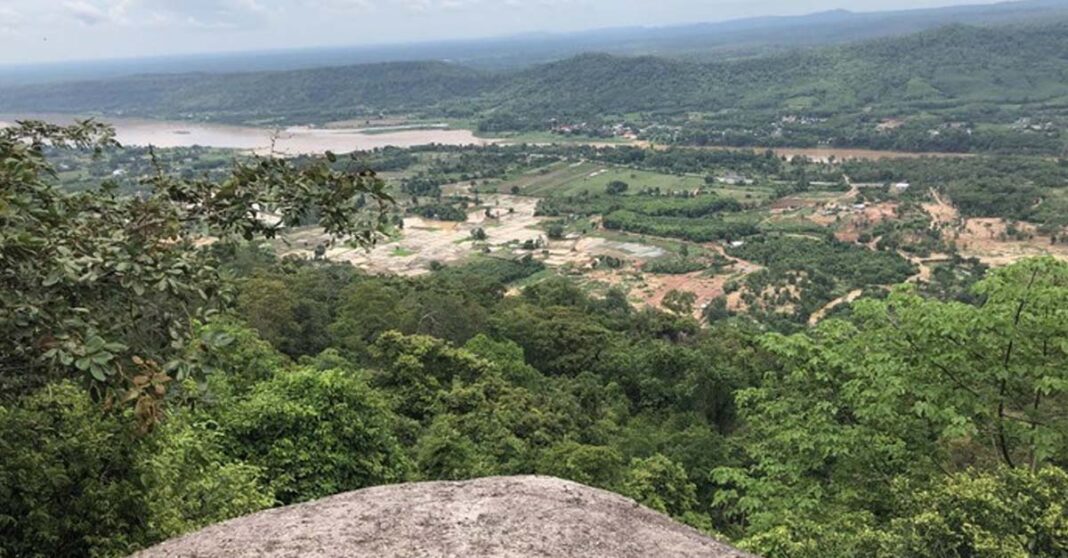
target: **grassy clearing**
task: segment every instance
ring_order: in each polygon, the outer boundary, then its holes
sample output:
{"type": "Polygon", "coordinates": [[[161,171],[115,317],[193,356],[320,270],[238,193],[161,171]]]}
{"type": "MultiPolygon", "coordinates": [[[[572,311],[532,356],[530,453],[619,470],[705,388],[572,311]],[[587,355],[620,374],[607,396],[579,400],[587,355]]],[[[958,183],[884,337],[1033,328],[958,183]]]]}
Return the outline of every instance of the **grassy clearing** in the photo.
{"type": "Polygon", "coordinates": [[[509,192],[516,186],[521,194],[538,197],[579,195],[583,193],[596,194],[604,193],[606,186],[612,181],[622,181],[629,185],[628,193],[635,193],[647,188],[658,188],[664,192],[691,191],[701,188],[704,184],[703,179],[693,176],[680,176],[612,166],[593,162],[561,162],[511,178],[497,185],[498,191],[509,192]]]}
{"type": "Polygon", "coordinates": [[[756,202],[763,203],[771,201],[775,196],[773,187],[761,185],[733,186],[718,186],[718,185],[708,190],[708,191],[728,198],[732,198],[744,203],[751,203],[756,202]]]}
{"type": "Polygon", "coordinates": [[[508,284],[508,287],[522,290],[527,287],[545,280],[558,274],[557,270],[549,268],[543,270],[518,280],[512,282],[508,284]]]}

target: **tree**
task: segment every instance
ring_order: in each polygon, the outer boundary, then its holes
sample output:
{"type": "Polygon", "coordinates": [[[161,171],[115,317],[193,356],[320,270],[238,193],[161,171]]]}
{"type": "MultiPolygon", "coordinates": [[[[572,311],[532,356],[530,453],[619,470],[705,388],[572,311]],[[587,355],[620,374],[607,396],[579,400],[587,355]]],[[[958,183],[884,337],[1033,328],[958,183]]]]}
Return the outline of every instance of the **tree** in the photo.
{"type": "Polygon", "coordinates": [[[186,411],[170,415],[154,436],[142,442],[137,459],[138,478],[146,485],[143,496],[148,508],[148,540],[163,540],[216,523],[271,507],[275,504],[274,495],[266,484],[263,469],[234,459],[226,455],[226,438],[209,417],[186,411]]]}
{"type": "Polygon", "coordinates": [[[728,308],[727,297],[720,296],[712,300],[705,308],[702,313],[706,322],[711,323],[731,317],[734,313],[728,308]]]}
{"type": "Polygon", "coordinates": [[[1064,506],[1068,499],[1068,474],[1059,467],[1044,467],[1037,471],[1000,467],[992,472],[967,472],[938,478],[927,487],[902,482],[898,489],[901,510],[888,529],[891,536],[887,555],[907,557],[942,556],[982,556],[1001,557],[1024,556],[1060,556],[1068,553],[1068,516],[1064,506]]]}
{"type": "Polygon", "coordinates": [[[263,470],[270,487],[281,502],[287,504],[311,500],[372,485],[398,482],[405,478],[410,468],[409,461],[393,432],[395,421],[384,399],[370,387],[362,376],[352,371],[297,369],[276,376],[255,386],[247,398],[222,411],[218,420],[228,439],[229,454],[263,470]]]}
{"type": "Polygon", "coordinates": [[[522,347],[529,363],[544,373],[552,375],[574,375],[590,369],[599,360],[609,338],[609,331],[597,322],[588,319],[583,309],[558,306],[539,308],[530,305],[500,311],[491,317],[491,329],[522,347]]]}
{"type": "Polygon", "coordinates": [[[696,296],[693,292],[671,289],[663,298],[662,304],[665,308],[678,315],[683,316],[689,315],[693,313],[693,307],[696,300],[696,296]]]}
{"type": "Polygon", "coordinates": [[[624,193],[629,189],[629,185],[625,182],[616,180],[610,182],[606,185],[605,192],[610,195],[620,195],[624,193]]]}
{"type": "Polygon", "coordinates": [[[472,440],[453,425],[452,417],[445,415],[438,415],[424,434],[420,437],[415,450],[420,477],[425,479],[442,480],[461,480],[484,476],[492,471],[486,460],[492,457],[481,452],[472,440]]]}
{"type": "Polygon", "coordinates": [[[624,461],[622,456],[616,449],[606,446],[598,446],[583,444],[572,441],[564,441],[556,444],[544,451],[539,462],[538,473],[570,480],[587,485],[609,489],[617,488],[624,469],[624,461]]]}
{"type": "Polygon", "coordinates": [[[384,280],[368,279],[356,282],[344,289],[334,323],[329,328],[338,346],[358,355],[364,355],[379,334],[391,329],[411,331],[412,327],[411,309],[402,305],[405,294],[403,289],[384,280]]]}
{"type": "Polygon", "coordinates": [[[25,398],[16,407],[0,407],[0,533],[0,553],[13,556],[45,555],[50,556],[127,555],[145,542],[144,519],[148,513],[147,503],[141,498],[135,458],[135,431],[132,422],[116,414],[103,415],[85,391],[72,383],[63,381],[25,398]]]}
{"type": "Polygon", "coordinates": [[[912,412],[926,419],[935,433],[943,439],[965,436],[976,438],[968,451],[977,459],[994,458],[1011,467],[1021,465],[1036,467],[1068,455],[1068,421],[1055,402],[1068,391],[1068,351],[1063,343],[1068,339],[1068,324],[1059,316],[1068,311],[1068,263],[1048,257],[1030,259],[992,271],[973,288],[982,303],[974,305],[926,300],[902,288],[884,302],[866,301],[855,308],[860,330],[857,343],[877,343],[867,359],[856,359],[856,373],[879,374],[912,387],[915,393],[909,396],[890,396],[888,403],[911,406],[912,412]],[[890,357],[881,367],[871,360],[879,355],[890,357]]]}
{"type": "Polygon", "coordinates": [[[491,364],[469,352],[451,346],[442,340],[427,336],[413,335],[408,337],[394,330],[383,334],[375,343],[373,353],[381,368],[373,377],[373,385],[387,393],[393,402],[392,407],[402,415],[422,422],[431,417],[435,406],[446,392],[446,388],[455,380],[472,381],[486,373],[491,364]]]}
{"type": "Polygon", "coordinates": [[[622,493],[655,510],[678,517],[693,511],[696,505],[696,486],[687,479],[686,471],[680,466],[661,454],[657,454],[649,458],[632,460],[625,476],[621,489],[622,493]]]}
{"type": "Polygon", "coordinates": [[[169,177],[160,171],[147,182],[152,192],[146,197],[119,197],[113,185],[78,193],[60,193],[47,178],[54,173],[44,157],[44,146],[107,149],[116,146],[111,129],[90,120],[63,128],[31,120],[0,132],[0,271],[0,393],[25,393],[55,378],[77,378],[102,397],[136,401],[142,420],[153,420],[169,381],[193,372],[179,357],[193,329],[192,322],[229,305],[230,299],[214,250],[201,245],[204,238],[213,236],[220,242],[274,237],[283,227],[299,224],[314,212],[328,234],[348,237],[360,243],[372,243],[381,228],[390,199],[381,180],[368,173],[335,172],[329,164],[337,158],[328,152],[326,161],[312,161],[298,166],[285,160],[258,158],[235,165],[230,176],[220,182],[169,177]],[[356,207],[362,194],[374,200],[370,227],[356,207]],[[264,219],[264,212],[273,213],[278,219],[264,219]]]}
{"type": "Polygon", "coordinates": [[[981,302],[974,305],[921,298],[911,287],[900,287],[884,300],[861,300],[854,304],[853,323],[826,319],[813,332],[791,336],[767,335],[760,343],[780,361],[768,370],[761,385],[738,392],[737,403],[747,425],[744,443],[748,466],[716,469],[717,502],[743,518],[760,551],[812,541],[823,541],[823,548],[793,552],[801,556],[825,553],[832,541],[859,541],[884,527],[876,519],[888,517],[887,503],[899,500],[886,479],[921,483],[952,472],[974,468],[981,472],[995,465],[1036,470],[1061,463],[1068,455],[1063,397],[1068,386],[1067,324],[1060,318],[1068,309],[1068,263],[1037,257],[995,270],[973,288],[981,302]]]}
{"type": "MultiPolygon", "coordinates": [[[[239,324],[232,318],[218,317],[205,324],[198,324],[195,333],[197,339],[183,357],[203,371],[206,388],[210,390],[214,397],[225,399],[231,396],[245,394],[256,384],[271,377],[289,363],[288,359],[244,324],[239,324]]],[[[172,395],[183,398],[187,395],[184,391],[172,395]]]]}
{"type": "Polygon", "coordinates": [[[297,305],[297,294],[279,279],[263,277],[253,277],[242,282],[236,304],[237,309],[249,325],[258,332],[260,336],[283,352],[293,354],[293,347],[297,344],[298,326],[296,322],[295,309],[297,305]]]}

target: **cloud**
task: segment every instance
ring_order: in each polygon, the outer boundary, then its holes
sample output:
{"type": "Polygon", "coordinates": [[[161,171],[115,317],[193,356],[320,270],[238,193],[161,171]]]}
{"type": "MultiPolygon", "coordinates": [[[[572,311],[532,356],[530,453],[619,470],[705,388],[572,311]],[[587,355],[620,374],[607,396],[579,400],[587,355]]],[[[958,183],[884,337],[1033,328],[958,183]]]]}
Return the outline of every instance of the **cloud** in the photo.
{"type": "Polygon", "coordinates": [[[367,12],[387,12],[398,8],[405,11],[415,13],[428,13],[443,10],[458,10],[494,4],[489,0],[304,0],[301,4],[310,8],[325,8],[344,11],[349,10],[355,10],[367,12]]]}
{"type": "Polygon", "coordinates": [[[96,26],[104,24],[125,24],[130,23],[128,16],[130,10],[139,0],[66,0],[62,5],[66,15],[87,26],[96,26]]]}
{"type": "Polygon", "coordinates": [[[6,35],[11,35],[21,32],[22,17],[11,7],[0,4],[0,31],[6,35]]]}
{"type": "Polygon", "coordinates": [[[66,14],[86,26],[98,26],[104,24],[152,26],[157,25],[182,26],[205,28],[233,28],[250,26],[258,23],[272,11],[260,0],[65,0],[62,6],[66,14]]]}
{"type": "Polygon", "coordinates": [[[85,0],[69,0],[63,3],[63,7],[68,13],[72,17],[87,26],[94,26],[106,22],[108,18],[107,14],[99,7],[85,0]]]}

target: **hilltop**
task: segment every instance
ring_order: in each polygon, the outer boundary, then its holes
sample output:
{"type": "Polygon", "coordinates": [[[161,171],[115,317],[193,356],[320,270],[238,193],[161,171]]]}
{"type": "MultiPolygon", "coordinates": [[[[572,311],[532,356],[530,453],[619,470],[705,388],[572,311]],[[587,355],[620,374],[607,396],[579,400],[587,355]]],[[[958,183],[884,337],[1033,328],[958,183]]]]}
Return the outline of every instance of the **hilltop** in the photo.
{"type": "Polygon", "coordinates": [[[548,476],[489,477],[465,482],[433,482],[374,487],[239,518],[164,543],[135,555],[139,558],[197,557],[346,556],[406,557],[415,556],[512,557],[548,556],[677,557],[743,558],[752,556],[734,549],[621,496],[548,476]]]}

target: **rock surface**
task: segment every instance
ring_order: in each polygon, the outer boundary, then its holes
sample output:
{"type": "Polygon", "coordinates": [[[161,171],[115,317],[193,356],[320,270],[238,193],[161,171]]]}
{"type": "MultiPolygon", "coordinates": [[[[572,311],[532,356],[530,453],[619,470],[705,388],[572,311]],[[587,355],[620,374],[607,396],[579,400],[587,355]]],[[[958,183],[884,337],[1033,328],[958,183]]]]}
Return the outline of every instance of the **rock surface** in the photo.
{"type": "Polygon", "coordinates": [[[522,476],[489,478],[460,482],[431,482],[369,488],[303,504],[269,510],[215,525],[161,544],[135,555],[140,558],[179,557],[464,557],[686,557],[753,558],[624,497],[609,492],[550,477],[522,476]]]}

